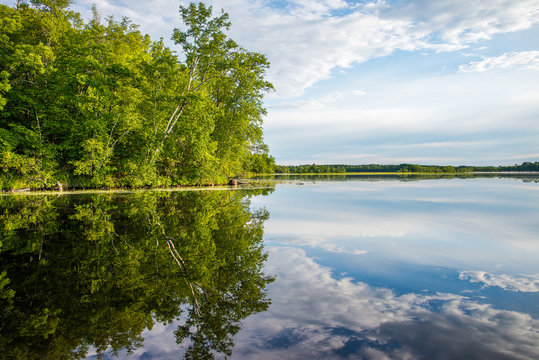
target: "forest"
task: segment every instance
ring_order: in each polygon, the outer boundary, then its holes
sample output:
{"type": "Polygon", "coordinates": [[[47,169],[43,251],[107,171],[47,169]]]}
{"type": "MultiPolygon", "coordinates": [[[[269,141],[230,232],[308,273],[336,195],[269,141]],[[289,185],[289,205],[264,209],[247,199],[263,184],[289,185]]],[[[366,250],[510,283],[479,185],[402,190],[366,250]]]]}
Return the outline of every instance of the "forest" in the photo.
{"type": "Polygon", "coordinates": [[[266,111],[263,106],[263,96],[274,89],[264,77],[270,63],[264,55],[246,50],[225,34],[231,25],[225,11],[214,17],[212,7],[201,3],[180,6],[178,17],[179,28],[171,30],[174,49],[167,47],[163,39],[155,40],[144,34],[127,18],[102,17],[97,8],[93,7],[93,17],[87,21],[69,8],[71,0],[33,0],[28,2],[20,1],[13,7],[0,4],[0,189],[94,188],[109,187],[145,187],[218,184],[245,172],[273,172],[274,160],[263,141],[262,122],[266,111]]]}
{"type": "Polygon", "coordinates": [[[539,162],[525,162],[520,165],[506,166],[451,166],[429,165],[406,164],[392,165],[369,164],[367,165],[343,165],[339,164],[323,165],[312,164],[310,165],[276,165],[274,168],[276,173],[293,174],[298,173],[302,174],[315,173],[357,173],[361,172],[372,173],[459,173],[482,172],[507,172],[514,171],[539,172],[539,162]]]}

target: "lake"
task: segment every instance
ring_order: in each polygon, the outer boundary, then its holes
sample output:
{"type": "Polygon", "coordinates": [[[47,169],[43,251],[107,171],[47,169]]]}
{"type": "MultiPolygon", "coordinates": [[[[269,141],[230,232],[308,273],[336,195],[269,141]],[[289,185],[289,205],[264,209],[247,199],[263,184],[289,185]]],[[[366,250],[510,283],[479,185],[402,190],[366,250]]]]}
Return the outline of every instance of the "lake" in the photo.
{"type": "Polygon", "coordinates": [[[0,229],[2,237],[0,260],[0,358],[38,359],[47,358],[128,359],[227,358],[243,359],[539,359],[539,177],[531,175],[477,177],[349,176],[277,177],[232,190],[194,191],[139,191],[135,192],[0,196],[0,229]]]}

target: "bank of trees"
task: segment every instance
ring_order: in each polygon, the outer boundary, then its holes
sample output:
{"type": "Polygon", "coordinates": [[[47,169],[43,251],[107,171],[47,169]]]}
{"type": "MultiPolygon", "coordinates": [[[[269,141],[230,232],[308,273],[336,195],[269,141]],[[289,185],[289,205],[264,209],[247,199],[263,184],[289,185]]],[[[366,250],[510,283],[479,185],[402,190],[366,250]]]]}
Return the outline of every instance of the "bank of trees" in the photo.
{"type": "Polygon", "coordinates": [[[308,165],[276,165],[274,168],[276,173],[299,173],[303,174],[310,173],[355,173],[359,172],[378,173],[384,172],[399,173],[458,173],[481,172],[496,172],[519,171],[539,171],[539,162],[525,162],[520,165],[508,166],[450,166],[428,165],[407,164],[391,165],[370,164],[362,165],[318,165],[314,164],[308,165]]]}
{"type": "Polygon", "coordinates": [[[232,176],[256,169],[261,158],[271,167],[272,159],[263,143],[262,121],[265,111],[262,101],[264,94],[274,88],[263,78],[269,65],[265,55],[245,50],[224,33],[231,25],[225,12],[216,17],[212,15],[212,8],[201,3],[180,7],[179,18],[184,24],[181,29],[174,29],[172,38],[178,46],[178,53],[165,46],[163,40],[153,41],[126,18],[119,20],[109,17],[103,20],[95,6],[91,21],[83,21],[80,15],[69,9],[69,0],[34,0],[28,4],[20,2],[14,7],[0,5],[0,177],[2,188],[46,188],[56,186],[57,182],[73,187],[130,186],[155,186],[222,183],[232,176]]]}
{"type": "Polygon", "coordinates": [[[345,165],[326,165],[308,164],[303,165],[275,165],[275,173],[295,173],[306,174],[310,173],[314,174],[323,173],[345,173],[346,169],[345,165]]]}

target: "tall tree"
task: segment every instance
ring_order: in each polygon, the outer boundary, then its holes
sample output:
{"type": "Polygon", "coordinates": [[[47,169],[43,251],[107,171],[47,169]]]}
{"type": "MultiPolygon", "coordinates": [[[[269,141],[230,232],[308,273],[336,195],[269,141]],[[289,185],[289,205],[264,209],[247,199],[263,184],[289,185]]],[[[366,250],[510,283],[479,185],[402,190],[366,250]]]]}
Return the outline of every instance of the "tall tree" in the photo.
{"type": "Polygon", "coordinates": [[[68,8],[69,0],[37,0],[28,5],[22,3],[12,8],[0,4],[1,49],[0,54],[0,178],[3,188],[29,187],[38,188],[53,186],[58,180],[74,187],[131,186],[223,183],[248,168],[250,153],[256,153],[262,143],[263,95],[273,87],[263,79],[269,64],[263,55],[246,51],[224,34],[230,26],[227,13],[212,18],[212,8],[200,3],[180,7],[180,15],[185,27],[173,30],[173,39],[183,50],[177,55],[160,41],[153,42],[125,17],[120,22],[109,16],[103,23],[96,7],[88,24],[68,8]]]}

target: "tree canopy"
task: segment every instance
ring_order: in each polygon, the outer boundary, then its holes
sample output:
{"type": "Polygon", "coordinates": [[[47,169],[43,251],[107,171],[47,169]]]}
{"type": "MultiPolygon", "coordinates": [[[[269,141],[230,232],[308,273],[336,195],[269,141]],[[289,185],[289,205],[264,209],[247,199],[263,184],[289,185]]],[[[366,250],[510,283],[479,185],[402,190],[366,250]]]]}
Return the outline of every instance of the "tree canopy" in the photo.
{"type": "Polygon", "coordinates": [[[162,40],[154,41],[127,18],[117,20],[112,17],[103,19],[94,5],[93,18],[87,22],[69,8],[69,0],[43,0],[11,6],[0,5],[0,178],[2,189],[55,187],[57,180],[70,187],[128,186],[132,187],[224,183],[232,176],[256,169],[262,153],[263,160],[271,164],[272,159],[263,143],[262,122],[264,114],[263,96],[274,87],[263,78],[270,64],[264,55],[246,50],[227,36],[226,31],[231,25],[225,12],[214,18],[212,8],[202,3],[180,6],[179,13],[183,26],[173,30],[172,40],[178,45],[178,53],[167,47],[162,40]]]}

